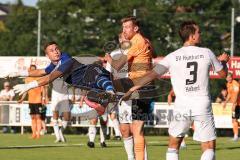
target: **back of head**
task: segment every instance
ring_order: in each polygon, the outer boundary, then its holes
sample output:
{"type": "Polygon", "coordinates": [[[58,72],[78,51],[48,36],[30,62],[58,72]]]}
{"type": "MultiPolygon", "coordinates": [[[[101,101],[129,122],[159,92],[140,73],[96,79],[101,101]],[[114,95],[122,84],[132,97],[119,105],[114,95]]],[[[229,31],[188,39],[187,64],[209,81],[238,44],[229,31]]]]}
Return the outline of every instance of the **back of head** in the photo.
{"type": "Polygon", "coordinates": [[[29,70],[36,70],[37,68],[37,66],[33,64],[31,64],[29,68],[29,70]]]}
{"type": "Polygon", "coordinates": [[[187,41],[189,39],[190,35],[191,35],[195,34],[197,23],[195,21],[189,20],[191,21],[184,21],[180,26],[179,32],[179,36],[180,36],[183,42],[183,43],[187,41]]]}

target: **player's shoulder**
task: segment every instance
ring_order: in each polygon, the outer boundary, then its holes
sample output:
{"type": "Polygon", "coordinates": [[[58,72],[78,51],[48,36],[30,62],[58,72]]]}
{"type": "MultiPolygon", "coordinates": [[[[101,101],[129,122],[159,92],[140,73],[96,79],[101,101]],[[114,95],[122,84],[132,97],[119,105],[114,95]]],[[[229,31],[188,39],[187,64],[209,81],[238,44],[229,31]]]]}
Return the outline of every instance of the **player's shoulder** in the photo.
{"type": "Polygon", "coordinates": [[[131,42],[134,43],[141,44],[145,44],[146,43],[146,39],[142,34],[138,33],[132,38],[131,42]]]}
{"type": "Polygon", "coordinates": [[[122,54],[121,50],[119,49],[117,49],[113,51],[109,54],[112,56],[114,56],[122,54]]]}
{"type": "Polygon", "coordinates": [[[232,84],[235,86],[239,86],[239,85],[238,81],[234,80],[233,80],[232,84]]]}
{"type": "Polygon", "coordinates": [[[61,59],[67,58],[71,58],[71,55],[70,54],[66,52],[62,52],[61,55],[61,59]]]}

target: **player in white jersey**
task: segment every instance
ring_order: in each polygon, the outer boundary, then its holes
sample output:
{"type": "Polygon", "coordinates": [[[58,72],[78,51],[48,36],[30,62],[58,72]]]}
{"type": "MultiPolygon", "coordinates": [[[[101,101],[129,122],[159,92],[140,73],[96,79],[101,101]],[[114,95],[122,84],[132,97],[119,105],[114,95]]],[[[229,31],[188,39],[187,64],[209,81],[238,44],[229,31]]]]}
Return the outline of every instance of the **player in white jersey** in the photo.
{"type": "MultiPolygon", "coordinates": [[[[133,160],[135,156],[134,155],[134,147],[133,137],[131,132],[132,114],[132,101],[131,100],[124,102],[118,106],[118,117],[120,124],[120,129],[122,136],[124,144],[124,147],[128,157],[128,160],[133,160]]],[[[119,71],[115,70],[107,61],[106,70],[107,70],[112,73],[114,79],[125,78],[129,77],[128,76],[128,64],[125,64],[119,71]]],[[[113,59],[117,60],[121,57],[123,53],[122,53],[121,49],[119,49],[112,51],[111,54],[110,54],[113,59]]],[[[119,41],[121,44],[123,40],[125,40],[122,34],[120,32],[119,37],[119,41]]],[[[116,125],[115,127],[117,127],[117,124],[115,123],[119,122],[115,118],[113,121],[114,125],[116,125]]]]}
{"type": "Polygon", "coordinates": [[[56,137],[56,141],[54,142],[65,142],[66,140],[62,133],[63,131],[67,126],[70,119],[70,108],[68,88],[67,84],[64,82],[63,78],[57,78],[52,82],[53,86],[52,84],[51,104],[51,108],[53,112],[53,117],[52,121],[53,123],[54,133],[56,137]],[[60,128],[59,121],[59,117],[63,116],[62,124],[60,128]]]}
{"type": "Polygon", "coordinates": [[[215,143],[216,135],[209,91],[209,71],[211,66],[223,79],[227,74],[227,69],[226,64],[229,58],[227,54],[220,55],[217,59],[210,49],[197,47],[197,44],[200,43],[200,30],[198,25],[193,21],[186,21],[181,24],[179,32],[184,44],[181,48],[169,54],[161,61],[156,65],[152,71],[141,79],[142,80],[132,88],[124,95],[123,100],[126,100],[134,91],[163,74],[169,71],[171,75],[171,81],[176,97],[174,111],[174,117],[169,126],[169,134],[170,136],[168,149],[166,155],[166,160],[178,160],[178,154],[180,145],[183,137],[190,127],[193,121],[194,122],[195,128],[193,139],[201,142],[201,145],[203,153],[200,160],[215,160],[215,143]]]}
{"type": "MultiPolygon", "coordinates": [[[[117,71],[113,68],[111,66],[108,62],[106,65],[106,70],[107,70],[111,73],[112,73],[114,79],[125,78],[127,77],[128,69],[127,65],[126,65],[119,71],[117,71]]],[[[121,134],[119,128],[119,123],[117,119],[117,108],[114,107],[111,111],[110,109],[110,117],[113,123],[114,130],[115,132],[115,137],[119,137],[120,139],[121,134]]],[[[121,115],[125,112],[126,112],[130,113],[127,115],[131,115],[131,106],[120,106],[118,107],[119,115],[121,115]]],[[[114,59],[119,59],[122,55],[121,49],[118,49],[111,52],[111,57],[114,59]]],[[[123,119],[122,118],[120,123],[122,123],[123,119]]],[[[109,105],[114,105],[114,103],[113,103],[109,105]]],[[[132,122],[128,122],[126,123],[130,123],[132,122]]]]}

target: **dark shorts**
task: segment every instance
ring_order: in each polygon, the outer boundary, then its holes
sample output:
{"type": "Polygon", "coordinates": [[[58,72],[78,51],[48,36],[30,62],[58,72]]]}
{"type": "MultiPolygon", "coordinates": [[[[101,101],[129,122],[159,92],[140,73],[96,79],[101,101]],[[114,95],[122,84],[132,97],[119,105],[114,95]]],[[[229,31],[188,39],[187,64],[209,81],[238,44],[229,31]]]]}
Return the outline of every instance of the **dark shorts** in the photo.
{"type": "Polygon", "coordinates": [[[40,114],[40,112],[42,108],[42,104],[40,103],[33,104],[35,103],[29,103],[30,113],[30,115],[35,114],[40,114]]]}
{"type": "Polygon", "coordinates": [[[46,115],[47,107],[44,105],[43,104],[40,112],[41,116],[41,120],[43,120],[43,122],[46,118],[46,115]]]}
{"type": "Polygon", "coordinates": [[[132,120],[136,120],[147,121],[149,117],[150,113],[151,103],[154,101],[151,99],[136,99],[138,100],[133,100],[132,103],[132,120]]]}
{"type": "Polygon", "coordinates": [[[235,113],[236,114],[232,115],[232,119],[239,119],[240,117],[240,106],[236,106],[235,111],[235,113]]]}
{"type": "Polygon", "coordinates": [[[44,106],[40,103],[35,104],[31,103],[29,103],[30,113],[30,115],[36,114],[40,114],[41,115],[41,119],[44,120],[45,120],[46,116],[46,106],[44,106]]]}

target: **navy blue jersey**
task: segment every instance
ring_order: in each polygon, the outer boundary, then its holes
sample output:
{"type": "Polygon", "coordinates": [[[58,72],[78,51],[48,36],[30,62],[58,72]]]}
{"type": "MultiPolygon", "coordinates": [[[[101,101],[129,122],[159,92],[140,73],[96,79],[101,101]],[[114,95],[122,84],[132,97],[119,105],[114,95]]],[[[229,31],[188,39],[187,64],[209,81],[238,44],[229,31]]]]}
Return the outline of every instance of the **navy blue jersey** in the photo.
{"type": "Polygon", "coordinates": [[[62,52],[64,53],[61,53],[60,59],[58,63],[56,65],[51,62],[45,69],[45,71],[47,74],[51,74],[50,73],[58,68],[67,61],[72,59],[72,58],[68,53],[62,52]]]}
{"type": "Polygon", "coordinates": [[[85,65],[79,62],[68,54],[66,53],[62,53],[60,59],[60,61],[55,66],[52,62],[44,71],[48,74],[55,70],[59,71],[63,74],[63,78],[65,82],[71,85],[77,86],[81,86],[93,88],[103,89],[107,91],[109,91],[113,90],[113,87],[112,82],[110,77],[110,73],[101,66],[96,64],[91,64],[85,65]]]}

